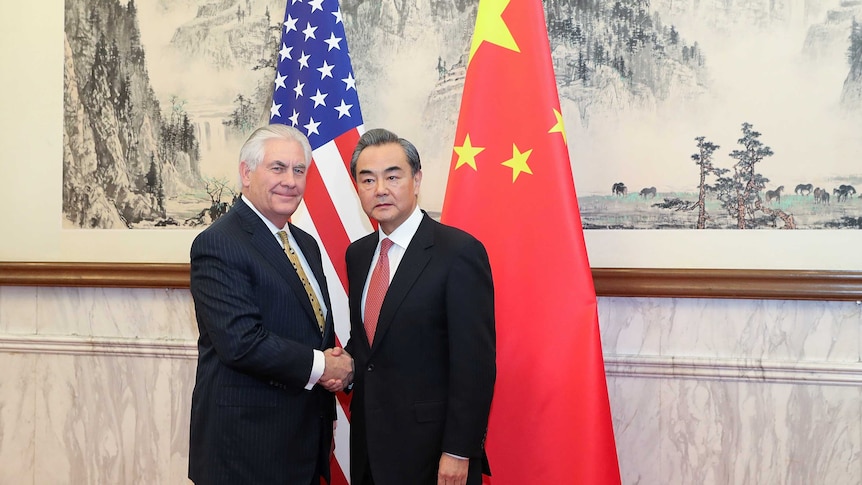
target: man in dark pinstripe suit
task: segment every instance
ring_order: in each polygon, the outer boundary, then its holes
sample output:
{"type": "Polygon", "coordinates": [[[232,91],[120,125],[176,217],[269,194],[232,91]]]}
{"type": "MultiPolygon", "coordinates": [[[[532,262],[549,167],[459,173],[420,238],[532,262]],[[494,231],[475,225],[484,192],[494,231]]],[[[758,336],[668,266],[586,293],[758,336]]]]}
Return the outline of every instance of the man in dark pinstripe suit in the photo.
{"type": "Polygon", "coordinates": [[[294,128],[283,125],[269,125],[254,132],[241,149],[239,169],[243,195],[227,213],[196,237],[191,249],[191,288],[199,331],[197,376],[192,398],[189,461],[189,478],[199,485],[275,484],[298,485],[318,484],[321,476],[328,481],[335,408],[334,396],[317,382],[350,382],[354,366],[350,355],[340,349],[334,352],[335,334],[320,250],[313,237],[288,222],[303,197],[312,152],[306,137],[294,128]],[[310,295],[285,253],[278,231],[285,231],[288,244],[297,254],[314,294],[310,295]],[[323,317],[318,321],[311,299],[316,297],[323,317]]]}

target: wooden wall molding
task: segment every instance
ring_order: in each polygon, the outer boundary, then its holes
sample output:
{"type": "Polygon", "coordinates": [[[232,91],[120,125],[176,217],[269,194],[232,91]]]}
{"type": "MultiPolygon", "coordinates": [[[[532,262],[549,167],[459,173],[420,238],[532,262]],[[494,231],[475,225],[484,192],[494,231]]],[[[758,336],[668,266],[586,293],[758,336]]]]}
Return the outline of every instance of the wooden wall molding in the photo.
{"type": "MultiPolygon", "coordinates": [[[[593,268],[592,273],[597,295],[624,297],[762,299],[862,301],[862,271],[762,270],[690,269],[634,268],[593,268]]],[[[102,287],[137,288],[189,288],[189,264],[134,263],[0,262],[0,285],[11,286],[102,287]]]]}

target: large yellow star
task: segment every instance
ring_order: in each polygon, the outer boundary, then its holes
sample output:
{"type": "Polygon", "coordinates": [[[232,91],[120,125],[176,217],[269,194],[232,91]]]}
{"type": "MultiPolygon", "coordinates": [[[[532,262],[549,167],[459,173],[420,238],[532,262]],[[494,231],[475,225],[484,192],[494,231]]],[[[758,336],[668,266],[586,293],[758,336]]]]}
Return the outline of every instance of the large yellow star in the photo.
{"type": "Polygon", "coordinates": [[[475,157],[486,148],[482,147],[474,147],[472,146],[469,133],[467,134],[463,146],[455,146],[454,150],[458,156],[455,169],[456,170],[463,165],[468,165],[473,168],[474,171],[477,171],[477,167],[475,157]]]}
{"type": "Polygon", "coordinates": [[[554,114],[556,118],[556,124],[550,129],[548,133],[553,133],[557,132],[561,133],[565,144],[567,147],[567,138],[562,117],[561,113],[558,110],[554,109],[554,114]]]}
{"type": "Polygon", "coordinates": [[[508,27],[502,17],[503,12],[509,4],[510,0],[481,0],[477,14],[477,18],[468,61],[468,66],[482,42],[486,42],[518,52],[520,52],[519,48],[508,27]]]}
{"type": "Polygon", "coordinates": [[[510,159],[502,163],[502,165],[513,169],[513,184],[521,173],[525,172],[529,174],[533,174],[527,163],[527,160],[531,154],[532,149],[528,150],[525,152],[520,152],[515,144],[513,144],[513,157],[510,159]]]}

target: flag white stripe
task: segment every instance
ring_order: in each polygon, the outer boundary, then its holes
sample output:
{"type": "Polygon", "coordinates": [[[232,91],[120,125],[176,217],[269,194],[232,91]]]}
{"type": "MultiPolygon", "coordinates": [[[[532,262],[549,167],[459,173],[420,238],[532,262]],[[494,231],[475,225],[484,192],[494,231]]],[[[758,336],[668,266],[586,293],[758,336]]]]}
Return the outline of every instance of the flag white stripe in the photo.
{"type": "MultiPolygon", "coordinates": [[[[332,263],[332,257],[344,259],[344,255],[329,255],[325,246],[321,244],[324,273],[329,291],[331,307],[329,310],[332,314],[337,336],[342,346],[346,344],[349,337],[350,327],[350,319],[347,293],[332,263]]],[[[304,202],[303,202],[293,215],[291,220],[294,224],[312,235],[319,242],[320,236],[304,202]]]]}
{"type": "MultiPolygon", "coordinates": [[[[332,314],[337,336],[341,345],[346,345],[349,338],[350,328],[348,297],[339,277],[332,263],[332,255],[328,254],[325,246],[321,244],[322,258],[324,273],[328,284],[332,314]]],[[[350,423],[339,401],[336,406],[337,417],[338,421],[334,437],[335,443],[335,456],[337,464],[342,470],[348,484],[350,483],[350,470],[349,447],[350,423]]],[[[313,236],[316,240],[320,241],[320,236],[304,202],[303,202],[292,216],[293,223],[313,236]]],[[[334,255],[341,258],[345,255],[334,255]]]]}
{"type": "MultiPolygon", "coordinates": [[[[345,231],[351,242],[373,231],[371,224],[362,209],[349,171],[342,165],[338,163],[321,163],[316,166],[326,187],[333,204],[340,218],[345,231]]],[[[341,156],[334,141],[330,141],[313,151],[314,160],[341,160],[341,156]]]]}
{"type": "Polygon", "coordinates": [[[340,404],[337,407],[337,415],[338,423],[335,432],[335,447],[334,454],[337,462],[347,480],[348,484],[350,483],[350,460],[349,449],[350,423],[340,404]]]}

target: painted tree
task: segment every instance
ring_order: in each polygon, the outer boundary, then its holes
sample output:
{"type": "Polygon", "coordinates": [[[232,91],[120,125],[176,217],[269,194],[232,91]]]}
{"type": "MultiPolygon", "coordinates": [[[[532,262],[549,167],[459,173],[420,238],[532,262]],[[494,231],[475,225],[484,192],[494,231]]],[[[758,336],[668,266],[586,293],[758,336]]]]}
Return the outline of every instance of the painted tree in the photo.
{"type": "Polygon", "coordinates": [[[165,215],[165,200],[164,187],[160,167],[156,162],[155,155],[150,155],[150,165],[149,170],[145,178],[145,191],[151,194],[155,197],[158,209],[163,218],[165,215]]]}
{"type": "Polygon", "coordinates": [[[860,57],[862,57],[862,28],[855,18],[852,18],[851,30],[849,38],[850,43],[847,52],[848,63],[852,66],[859,62],[860,57]]]}
{"type": "Polygon", "coordinates": [[[706,140],[704,136],[695,137],[697,144],[698,152],[692,155],[691,157],[699,168],[698,201],[694,204],[698,209],[697,229],[705,229],[706,223],[710,218],[707,213],[706,206],[706,199],[707,191],[715,189],[707,183],[707,178],[712,175],[720,178],[730,170],[721,168],[715,167],[713,163],[713,153],[721,147],[706,140]]]}
{"type": "Polygon", "coordinates": [[[765,187],[769,179],[757,172],[758,164],[766,158],[774,154],[771,148],[763,144],[759,139],[761,133],[754,131],[751,123],[743,122],[742,127],[743,138],[738,139],[738,143],[743,148],[732,151],[729,156],[736,160],[730,176],[720,176],[716,184],[718,196],[730,216],[736,220],[736,228],[743,229],[755,227],[757,223],[754,213],[762,207],[760,193],[765,187]]]}
{"type": "Polygon", "coordinates": [[[193,167],[200,159],[200,148],[195,129],[185,108],[186,101],[181,99],[174,94],[170,99],[171,111],[170,118],[162,120],[158,152],[159,159],[166,163],[177,165],[180,153],[186,153],[193,167]]]}
{"type": "Polygon", "coordinates": [[[582,81],[583,86],[587,86],[588,82],[589,75],[589,71],[586,58],[585,58],[583,50],[580,50],[578,56],[576,67],[576,78],[582,81]]]}
{"type": "Polygon", "coordinates": [[[248,133],[254,129],[256,121],[259,116],[258,112],[255,108],[252,98],[244,95],[240,93],[234,100],[236,108],[231,114],[229,119],[224,121],[223,124],[234,132],[240,134],[248,133]]]}

